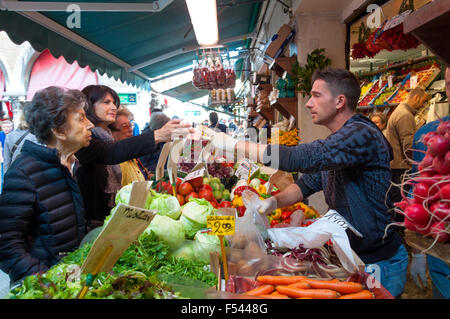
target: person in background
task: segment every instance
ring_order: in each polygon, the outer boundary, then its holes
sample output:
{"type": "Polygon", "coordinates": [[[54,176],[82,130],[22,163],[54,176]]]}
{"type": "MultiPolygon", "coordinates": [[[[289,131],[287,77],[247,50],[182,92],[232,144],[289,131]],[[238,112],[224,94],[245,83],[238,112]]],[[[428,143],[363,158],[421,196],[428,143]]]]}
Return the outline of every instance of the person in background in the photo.
{"type": "Polygon", "coordinates": [[[136,136],[140,134],[140,130],[138,125],[136,121],[134,119],[134,114],[130,112],[130,122],[132,126],[132,136],[136,136]]]}
{"type": "Polygon", "coordinates": [[[26,276],[45,271],[58,262],[63,255],[77,249],[86,232],[83,202],[79,188],[73,177],[74,153],[90,144],[91,138],[91,129],[95,126],[86,118],[85,111],[87,105],[85,96],[79,90],[69,90],[57,87],[49,87],[37,92],[30,103],[25,106],[25,118],[31,132],[42,145],[26,140],[20,154],[7,171],[3,192],[0,196],[0,268],[9,275],[13,285],[26,276]]]}
{"type": "Polygon", "coordinates": [[[93,134],[92,140],[89,146],[81,149],[75,154],[79,162],[75,173],[78,184],[82,193],[85,206],[87,225],[89,230],[103,225],[105,219],[110,213],[115,204],[115,194],[121,187],[121,173],[119,163],[148,154],[154,153],[160,143],[171,141],[174,136],[187,135],[192,129],[189,124],[180,124],[181,120],[174,120],[169,122],[163,127],[155,131],[151,130],[145,133],[115,142],[108,126],[115,122],[116,113],[120,103],[117,93],[109,87],[101,85],[91,85],[86,87],[81,91],[87,96],[88,104],[86,115],[95,126],[92,130],[93,134]]]}
{"type": "Polygon", "coordinates": [[[386,131],[388,119],[386,115],[384,113],[380,112],[376,112],[371,115],[370,118],[383,133],[386,137],[386,131]]]}
{"type": "Polygon", "coordinates": [[[314,141],[310,143],[301,143],[294,147],[260,144],[237,140],[223,133],[218,133],[211,130],[205,130],[211,139],[211,144],[218,150],[224,150],[228,153],[237,152],[237,156],[243,156],[273,168],[290,172],[298,171],[303,173],[297,181],[276,195],[257,203],[258,211],[262,214],[269,214],[279,207],[285,207],[304,200],[316,192],[323,191],[328,208],[335,210],[364,236],[360,237],[348,229],[346,231],[352,248],[366,265],[366,272],[378,274],[376,278],[394,297],[399,297],[403,291],[406,282],[408,261],[408,254],[397,231],[390,228],[385,232],[386,226],[392,222],[385,204],[385,195],[390,183],[391,177],[389,164],[392,157],[392,149],[384,136],[374,123],[364,116],[355,112],[360,95],[360,83],[352,72],[341,69],[327,68],[323,70],[316,70],[312,78],[311,97],[306,104],[306,108],[310,111],[313,123],[327,127],[332,132],[327,138],[314,141]]]}
{"type": "Polygon", "coordinates": [[[13,132],[13,122],[9,120],[5,120],[1,123],[0,138],[0,164],[0,193],[1,193],[3,181],[4,179],[4,150],[6,137],[12,130],[13,132]]]}
{"type": "MultiPolygon", "coordinates": [[[[141,162],[143,167],[151,174],[155,173],[156,168],[162,148],[164,145],[164,143],[160,143],[155,151],[152,153],[147,154],[139,158],[140,162],[141,162]]],[[[149,125],[147,128],[144,128],[143,133],[152,130],[157,130],[164,126],[171,119],[161,111],[158,112],[153,112],[150,118],[149,125]]]]}
{"type": "Polygon", "coordinates": [[[23,110],[19,115],[19,122],[17,128],[10,133],[6,136],[4,152],[4,172],[6,173],[12,163],[17,157],[20,153],[23,145],[26,140],[39,144],[36,138],[28,129],[28,125],[25,121],[23,110]]]}
{"type": "MultiPolygon", "coordinates": [[[[410,91],[405,101],[399,104],[389,118],[386,131],[386,137],[392,147],[394,154],[394,158],[391,162],[392,180],[393,185],[388,193],[388,197],[393,204],[402,200],[400,189],[397,185],[401,184],[405,177],[405,175],[412,167],[411,161],[412,159],[412,151],[413,137],[417,130],[415,120],[415,115],[419,109],[423,106],[427,99],[427,95],[423,89],[419,88],[415,88],[410,91]]],[[[404,219],[403,215],[394,213],[394,219],[401,223],[404,219]]],[[[409,191],[409,186],[404,186],[405,192],[409,191]]]]}
{"type": "MultiPolygon", "coordinates": [[[[420,288],[419,277],[424,287],[427,285],[426,265],[428,265],[429,274],[431,278],[433,295],[433,299],[450,299],[450,267],[445,261],[428,254],[427,255],[420,253],[420,251],[413,249],[411,262],[410,273],[416,285],[420,288]]],[[[443,122],[450,121],[450,114],[439,120],[428,123],[423,126],[415,133],[413,141],[413,159],[415,164],[421,162],[425,155],[422,151],[426,152],[426,147],[422,141],[422,137],[429,132],[435,131],[442,120],[443,122]]],[[[450,68],[447,67],[445,73],[445,79],[446,93],[447,97],[450,97],[450,68]]],[[[417,172],[417,165],[413,165],[413,172],[417,172]]]]}
{"type": "Polygon", "coordinates": [[[231,119],[230,118],[229,125],[228,127],[233,131],[234,131],[238,128],[237,127],[233,120],[231,119]]]}
{"type": "Polygon", "coordinates": [[[210,124],[209,127],[215,129],[216,131],[226,133],[227,129],[226,125],[219,123],[219,121],[218,114],[215,112],[211,112],[209,115],[209,120],[210,124]]]}
{"type": "MultiPolygon", "coordinates": [[[[131,114],[128,110],[124,109],[119,109],[116,114],[116,121],[108,126],[111,129],[113,138],[117,142],[122,140],[133,136],[132,124],[130,118],[131,114]]],[[[131,159],[120,164],[120,166],[122,175],[121,186],[125,186],[135,181],[145,181],[146,179],[143,174],[140,169],[138,159],[131,159]]]]}

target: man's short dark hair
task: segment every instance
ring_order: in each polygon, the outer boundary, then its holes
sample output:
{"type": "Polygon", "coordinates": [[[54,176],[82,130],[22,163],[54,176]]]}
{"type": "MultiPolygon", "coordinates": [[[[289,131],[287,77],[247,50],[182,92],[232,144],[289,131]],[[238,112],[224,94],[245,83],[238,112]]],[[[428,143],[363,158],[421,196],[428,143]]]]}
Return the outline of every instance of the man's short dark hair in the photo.
{"type": "Polygon", "coordinates": [[[361,92],[359,80],[357,78],[353,73],[347,70],[328,67],[324,69],[315,71],[312,77],[312,83],[317,80],[321,80],[325,81],[331,92],[334,97],[342,94],[346,97],[347,105],[351,110],[355,111],[360,97],[361,92]]]}
{"type": "Polygon", "coordinates": [[[52,129],[57,129],[64,128],[67,122],[67,116],[70,111],[82,108],[87,109],[87,104],[86,97],[81,91],[77,90],[66,89],[54,86],[51,86],[44,89],[37,91],[30,103],[25,104],[24,111],[25,120],[29,126],[29,131],[36,136],[37,140],[41,143],[46,144],[51,141],[53,134],[52,129]]]}
{"type": "Polygon", "coordinates": [[[117,93],[111,88],[107,86],[103,85],[90,85],[85,87],[82,91],[86,96],[88,103],[88,108],[86,111],[86,116],[96,127],[101,120],[96,116],[95,111],[94,105],[105,97],[107,93],[111,94],[114,103],[117,109],[119,108],[120,104],[120,99],[117,93]]]}

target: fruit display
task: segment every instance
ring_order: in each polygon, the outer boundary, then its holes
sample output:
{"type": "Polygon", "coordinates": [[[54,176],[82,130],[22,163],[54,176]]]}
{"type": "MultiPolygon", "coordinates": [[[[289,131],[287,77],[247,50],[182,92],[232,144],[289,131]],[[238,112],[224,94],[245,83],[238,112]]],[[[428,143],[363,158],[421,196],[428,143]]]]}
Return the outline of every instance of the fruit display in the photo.
{"type": "Polygon", "coordinates": [[[365,94],[368,93],[372,86],[373,86],[374,82],[372,81],[373,82],[368,82],[361,87],[361,98],[364,97],[365,94]]]}
{"type": "Polygon", "coordinates": [[[316,210],[302,202],[299,202],[290,206],[277,209],[267,216],[271,227],[304,227],[310,225],[316,219],[320,217],[320,216],[316,210]]]}
{"type": "Polygon", "coordinates": [[[269,145],[270,144],[276,144],[288,146],[295,146],[299,144],[300,139],[298,135],[298,130],[299,129],[295,128],[289,131],[279,130],[273,130],[271,136],[268,140],[269,145]]]}
{"type": "Polygon", "coordinates": [[[367,93],[364,97],[361,95],[362,99],[360,101],[358,105],[361,106],[368,106],[380,92],[385,89],[387,82],[388,81],[382,80],[381,83],[378,81],[373,82],[373,83],[367,93]]]}

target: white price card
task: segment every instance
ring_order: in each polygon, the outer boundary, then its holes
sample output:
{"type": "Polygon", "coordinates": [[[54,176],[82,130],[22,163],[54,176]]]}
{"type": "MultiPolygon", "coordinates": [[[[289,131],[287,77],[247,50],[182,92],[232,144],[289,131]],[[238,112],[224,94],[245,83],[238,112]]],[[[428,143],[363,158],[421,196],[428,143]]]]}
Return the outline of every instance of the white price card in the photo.
{"type": "Polygon", "coordinates": [[[413,89],[417,86],[418,78],[418,76],[416,75],[412,76],[411,75],[410,82],[410,88],[413,89]]]}
{"type": "Polygon", "coordinates": [[[390,75],[388,77],[388,87],[391,88],[392,88],[393,84],[393,77],[394,76],[390,75]]]}
{"type": "Polygon", "coordinates": [[[186,176],[183,180],[183,182],[186,182],[195,179],[199,177],[203,177],[205,173],[205,167],[203,167],[197,170],[193,171],[187,175],[186,176]]]}
{"type": "Polygon", "coordinates": [[[356,235],[359,237],[363,238],[363,235],[357,230],[341,215],[336,211],[334,210],[330,210],[321,218],[327,219],[332,222],[340,226],[345,230],[348,228],[356,235]]]}
{"type": "Polygon", "coordinates": [[[259,169],[259,166],[253,163],[249,160],[247,159],[243,159],[243,160],[237,169],[235,173],[236,176],[240,179],[247,180],[249,177],[249,172],[251,176],[252,175],[259,169]]]}

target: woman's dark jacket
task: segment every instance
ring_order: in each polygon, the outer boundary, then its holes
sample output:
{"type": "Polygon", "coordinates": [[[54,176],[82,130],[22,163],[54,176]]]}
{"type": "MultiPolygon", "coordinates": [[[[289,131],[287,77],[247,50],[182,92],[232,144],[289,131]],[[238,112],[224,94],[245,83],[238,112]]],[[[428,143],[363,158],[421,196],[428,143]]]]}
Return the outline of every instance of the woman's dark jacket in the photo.
{"type": "Polygon", "coordinates": [[[107,180],[107,176],[106,165],[112,165],[121,163],[144,155],[155,151],[155,144],[153,130],[143,134],[129,138],[113,143],[108,143],[103,141],[94,135],[89,146],[81,149],[75,154],[80,163],[75,171],[75,175],[84,200],[85,212],[86,221],[90,224],[94,221],[102,223],[112,208],[108,204],[109,197],[104,192],[107,180]]]}
{"type": "Polygon", "coordinates": [[[70,252],[77,248],[85,234],[84,211],[82,198],[78,186],[68,169],[61,164],[57,151],[34,143],[30,141],[25,141],[20,154],[13,163],[5,175],[5,181],[3,191],[0,197],[0,268],[9,275],[12,282],[19,280],[28,275],[38,272],[45,271],[57,262],[61,256],[60,253],[70,252]]]}

